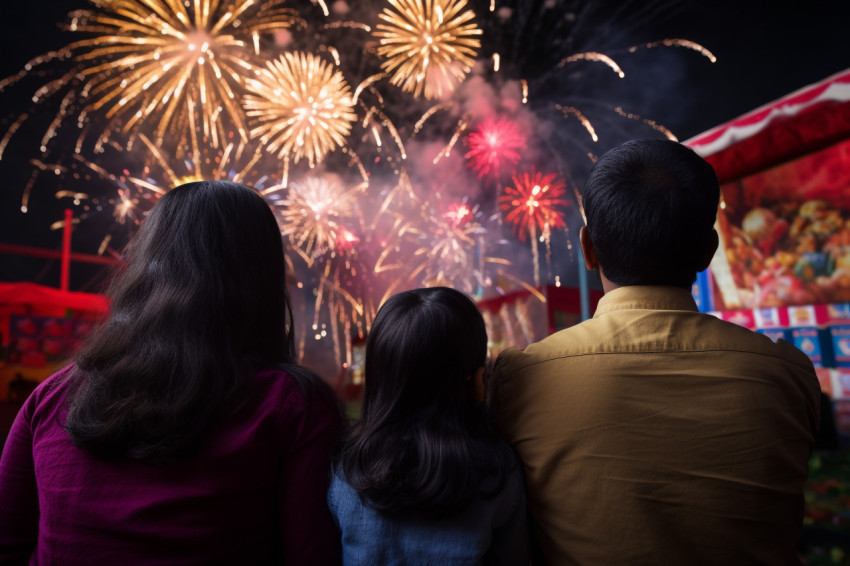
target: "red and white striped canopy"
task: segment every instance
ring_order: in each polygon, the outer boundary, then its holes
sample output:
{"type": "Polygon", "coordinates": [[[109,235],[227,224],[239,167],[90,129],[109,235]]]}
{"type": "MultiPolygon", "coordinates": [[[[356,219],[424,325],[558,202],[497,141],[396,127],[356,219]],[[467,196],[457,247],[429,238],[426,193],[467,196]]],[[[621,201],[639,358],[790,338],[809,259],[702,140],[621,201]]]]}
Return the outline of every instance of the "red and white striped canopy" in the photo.
{"type": "Polygon", "coordinates": [[[722,183],[752,174],[801,155],[812,152],[850,137],[850,68],[817,83],[810,85],[750,112],[725,124],[715,127],[684,142],[713,165],[722,183]]]}

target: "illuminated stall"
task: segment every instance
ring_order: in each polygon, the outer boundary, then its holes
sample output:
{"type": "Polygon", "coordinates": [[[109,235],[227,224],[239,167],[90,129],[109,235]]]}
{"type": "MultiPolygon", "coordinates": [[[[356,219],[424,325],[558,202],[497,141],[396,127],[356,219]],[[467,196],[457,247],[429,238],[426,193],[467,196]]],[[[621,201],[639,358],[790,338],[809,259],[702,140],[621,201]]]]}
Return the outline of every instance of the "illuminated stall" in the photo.
{"type": "Polygon", "coordinates": [[[697,292],[702,310],[766,334],[792,342],[811,358],[817,369],[823,391],[834,400],[839,429],[850,435],[850,68],[706,132],[685,142],[713,165],[721,181],[722,198],[717,227],[722,243],[708,271],[699,278],[697,292]]]}
{"type": "Polygon", "coordinates": [[[79,340],[87,334],[94,323],[108,312],[108,301],[103,295],[65,291],[32,283],[18,283],[0,282],[0,334],[3,354],[0,358],[0,401],[5,401],[10,395],[10,384],[17,382],[32,384],[42,381],[65,364],[78,345],[79,340]]]}

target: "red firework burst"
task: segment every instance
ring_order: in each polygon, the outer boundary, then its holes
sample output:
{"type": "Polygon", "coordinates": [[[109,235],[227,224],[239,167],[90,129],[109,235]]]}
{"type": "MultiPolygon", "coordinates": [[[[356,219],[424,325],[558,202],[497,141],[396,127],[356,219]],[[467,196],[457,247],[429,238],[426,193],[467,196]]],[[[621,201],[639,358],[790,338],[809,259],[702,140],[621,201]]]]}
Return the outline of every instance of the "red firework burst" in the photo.
{"type": "Polygon", "coordinates": [[[499,207],[506,212],[505,221],[511,223],[516,227],[519,239],[524,242],[527,232],[533,236],[547,228],[564,228],[566,224],[563,216],[556,207],[568,205],[568,201],[561,197],[566,194],[564,181],[554,173],[545,174],[533,172],[513,175],[513,186],[506,187],[504,194],[499,197],[499,207]]]}
{"type": "Polygon", "coordinates": [[[479,125],[478,130],[470,133],[467,139],[469,150],[464,157],[469,160],[467,165],[474,169],[479,178],[482,178],[491,172],[497,174],[500,168],[507,163],[515,165],[521,158],[519,151],[525,148],[526,139],[516,123],[504,118],[486,120],[479,125]]]}

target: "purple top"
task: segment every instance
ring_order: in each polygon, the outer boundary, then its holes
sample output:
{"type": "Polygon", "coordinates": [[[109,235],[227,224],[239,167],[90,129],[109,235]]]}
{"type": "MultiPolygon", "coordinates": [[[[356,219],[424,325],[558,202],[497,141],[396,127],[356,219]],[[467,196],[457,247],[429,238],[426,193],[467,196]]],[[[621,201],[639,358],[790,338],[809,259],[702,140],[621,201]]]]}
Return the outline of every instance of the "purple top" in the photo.
{"type": "Polygon", "coordinates": [[[212,429],[196,457],[161,467],[130,460],[106,462],[75,446],[61,426],[70,365],[41,384],[23,406],[11,429],[0,462],[0,564],[125,564],[189,565],[278,564],[334,564],[339,562],[339,540],[325,501],[329,480],[329,457],[341,427],[339,410],[331,392],[321,388],[306,399],[292,376],[279,370],[263,370],[254,375],[252,400],[212,429]]]}

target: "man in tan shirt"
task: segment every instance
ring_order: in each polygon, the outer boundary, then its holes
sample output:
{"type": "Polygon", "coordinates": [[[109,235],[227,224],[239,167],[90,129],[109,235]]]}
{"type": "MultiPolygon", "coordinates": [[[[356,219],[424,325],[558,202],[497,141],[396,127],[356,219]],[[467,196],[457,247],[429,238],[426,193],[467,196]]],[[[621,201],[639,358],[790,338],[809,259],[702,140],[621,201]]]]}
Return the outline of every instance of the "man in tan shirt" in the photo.
{"type": "Polygon", "coordinates": [[[594,167],[581,197],[586,223],[579,235],[587,267],[599,272],[605,294],[592,318],[521,350],[508,349],[498,358],[493,383],[494,407],[499,426],[523,462],[542,563],[595,565],[798,564],[795,547],[802,525],[807,464],[819,423],[819,385],[810,360],[794,347],[699,312],[689,291],[697,272],[707,267],[719,241],[713,227],[719,199],[718,181],[711,166],[686,147],[666,139],[629,142],[603,155],[594,167]]]}

